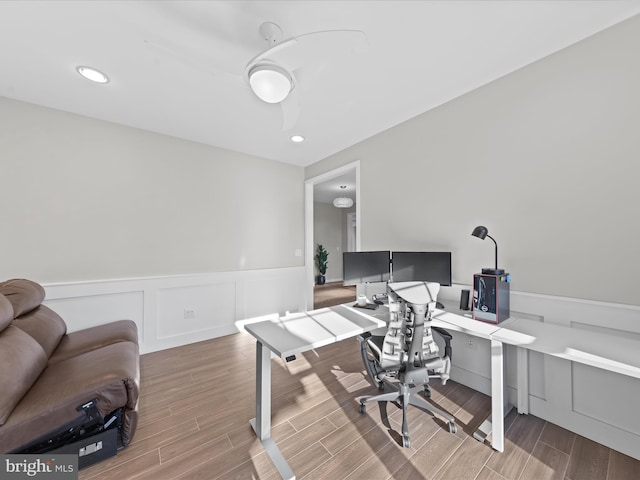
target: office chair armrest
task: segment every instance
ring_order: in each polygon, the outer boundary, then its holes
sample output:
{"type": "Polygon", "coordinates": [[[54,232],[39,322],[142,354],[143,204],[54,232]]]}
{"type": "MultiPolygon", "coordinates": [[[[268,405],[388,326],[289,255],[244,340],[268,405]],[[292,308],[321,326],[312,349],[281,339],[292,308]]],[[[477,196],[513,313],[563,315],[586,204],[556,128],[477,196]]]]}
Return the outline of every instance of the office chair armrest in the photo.
{"type": "Polygon", "coordinates": [[[449,341],[449,343],[452,339],[452,336],[448,331],[441,327],[432,326],[431,329],[436,332],[444,339],[449,341]]]}
{"type": "Polygon", "coordinates": [[[360,342],[367,339],[372,336],[370,332],[363,332],[356,337],[360,342]]]}
{"type": "Polygon", "coordinates": [[[362,357],[366,365],[366,347],[368,346],[371,353],[376,359],[376,361],[380,362],[382,355],[382,350],[385,336],[381,336],[373,335],[369,332],[365,332],[365,333],[358,335],[357,338],[361,345],[362,357]]]}
{"type": "Polygon", "coordinates": [[[440,335],[443,339],[445,343],[445,356],[451,359],[452,357],[452,350],[451,345],[452,335],[446,330],[440,327],[431,326],[431,329],[440,335]]]}

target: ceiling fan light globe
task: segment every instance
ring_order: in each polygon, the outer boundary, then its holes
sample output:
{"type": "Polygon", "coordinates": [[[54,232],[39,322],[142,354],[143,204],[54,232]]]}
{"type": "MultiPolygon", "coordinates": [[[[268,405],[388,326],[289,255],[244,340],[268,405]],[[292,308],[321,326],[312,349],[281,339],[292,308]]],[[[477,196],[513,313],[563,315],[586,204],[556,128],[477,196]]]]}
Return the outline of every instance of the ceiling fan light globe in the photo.
{"type": "Polygon", "coordinates": [[[249,82],[252,89],[258,98],[267,103],[280,103],[287,97],[292,88],[292,81],[290,76],[286,70],[274,65],[256,65],[249,72],[249,82]]]}

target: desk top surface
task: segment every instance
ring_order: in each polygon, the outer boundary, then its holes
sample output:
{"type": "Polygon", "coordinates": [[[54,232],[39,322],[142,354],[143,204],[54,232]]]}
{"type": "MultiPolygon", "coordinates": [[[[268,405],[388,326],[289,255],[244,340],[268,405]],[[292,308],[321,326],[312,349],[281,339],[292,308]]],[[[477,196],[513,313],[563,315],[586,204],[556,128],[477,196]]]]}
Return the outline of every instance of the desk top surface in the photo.
{"type": "MultiPolygon", "coordinates": [[[[454,312],[436,310],[431,325],[487,339],[493,339],[501,342],[634,377],[640,378],[640,340],[543,322],[514,317],[498,325],[488,324],[454,312]]],[[[345,304],[291,315],[285,317],[244,325],[247,331],[277,355],[282,358],[333,343],[366,332],[385,327],[388,319],[388,309],[385,305],[375,310],[363,310],[345,304]]]]}
{"type": "Polygon", "coordinates": [[[326,345],[369,331],[385,326],[385,321],[366,314],[364,310],[357,309],[344,305],[339,305],[300,313],[296,313],[277,319],[263,321],[251,324],[246,324],[244,328],[259,341],[277,355],[283,358],[326,345]]]}
{"type": "MultiPolygon", "coordinates": [[[[444,304],[447,310],[436,309],[432,317],[432,326],[441,327],[453,331],[466,333],[481,338],[490,339],[492,334],[501,326],[472,319],[469,311],[467,318],[464,312],[454,307],[452,303],[444,301],[444,304]]],[[[365,310],[357,309],[365,315],[385,322],[385,328],[389,318],[389,310],[387,305],[382,305],[375,310],[365,310]]]]}
{"type": "MultiPolygon", "coordinates": [[[[444,301],[447,310],[436,310],[432,320],[432,325],[442,327],[450,331],[466,333],[481,338],[497,340],[506,344],[519,346],[535,351],[634,377],[640,378],[640,340],[565,326],[522,318],[513,317],[502,323],[496,325],[472,319],[453,306],[444,301]]],[[[381,308],[372,313],[379,318],[386,318],[389,309],[381,308]]]]}
{"type": "Polygon", "coordinates": [[[531,350],[627,375],[640,378],[640,341],[630,338],[544,322],[520,318],[513,318],[506,322],[504,326],[494,332],[491,337],[506,344],[520,346],[531,350]]]}
{"type": "Polygon", "coordinates": [[[437,309],[432,318],[432,325],[439,326],[449,330],[465,333],[481,338],[487,339],[491,339],[494,332],[500,328],[500,326],[480,321],[457,313],[437,309]]]}

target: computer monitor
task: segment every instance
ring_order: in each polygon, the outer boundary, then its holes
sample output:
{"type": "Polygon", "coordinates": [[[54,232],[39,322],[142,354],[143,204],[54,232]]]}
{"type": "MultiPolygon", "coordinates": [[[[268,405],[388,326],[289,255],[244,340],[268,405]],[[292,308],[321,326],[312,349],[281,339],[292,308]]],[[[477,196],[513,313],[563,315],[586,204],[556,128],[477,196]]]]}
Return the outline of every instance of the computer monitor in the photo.
{"type": "Polygon", "coordinates": [[[390,278],[390,251],[367,251],[365,252],[343,252],[343,282],[344,286],[355,285],[362,283],[387,282],[390,278]]]}
{"type": "Polygon", "coordinates": [[[451,252],[400,252],[392,251],[392,278],[394,282],[415,281],[422,281],[437,282],[444,286],[452,286],[451,252]]]}

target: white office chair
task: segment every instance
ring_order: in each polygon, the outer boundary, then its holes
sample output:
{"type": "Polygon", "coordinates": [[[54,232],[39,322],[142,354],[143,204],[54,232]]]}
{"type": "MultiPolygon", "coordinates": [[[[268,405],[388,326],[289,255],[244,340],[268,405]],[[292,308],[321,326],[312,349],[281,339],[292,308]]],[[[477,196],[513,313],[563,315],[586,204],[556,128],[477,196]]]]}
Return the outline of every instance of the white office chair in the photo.
{"type": "Polygon", "coordinates": [[[389,322],[385,336],[367,335],[360,336],[362,357],[369,377],[374,385],[386,393],[360,399],[360,413],[365,413],[367,402],[399,402],[403,410],[402,431],[403,447],[410,447],[410,441],[407,420],[407,406],[412,405],[442,417],[448,422],[450,432],[455,433],[457,429],[454,417],[433,405],[417,394],[424,392],[429,397],[428,385],[430,378],[439,378],[444,385],[449,378],[451,351],[451,335],[442,329],[431,326],[431,319],[440,285],[432,282],[399,282],[388,284],[387,290],[389,301],[389,322]],[[439,333],[445,341],[445,356],[440,356],[438,345],[433,339],[432,331],[439,333]]]}

